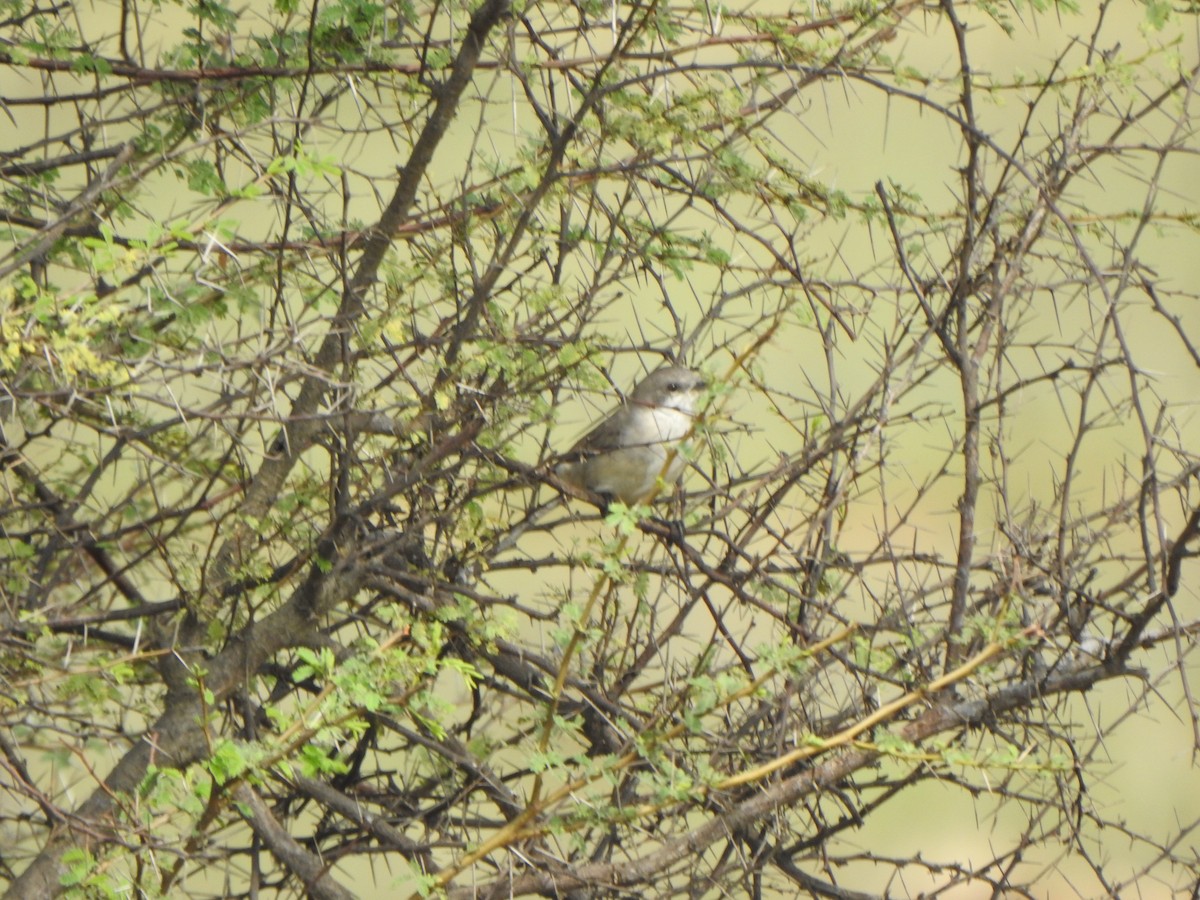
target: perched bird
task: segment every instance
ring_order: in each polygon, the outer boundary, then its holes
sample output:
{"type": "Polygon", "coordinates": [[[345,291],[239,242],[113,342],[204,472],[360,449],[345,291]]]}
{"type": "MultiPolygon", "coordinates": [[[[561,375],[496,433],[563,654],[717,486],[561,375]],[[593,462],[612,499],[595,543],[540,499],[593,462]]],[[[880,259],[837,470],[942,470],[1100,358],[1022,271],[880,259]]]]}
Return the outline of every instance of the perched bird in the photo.
{"type": "Polygon", "coordinates": [[[700,374],[690,369],[672,366],[655,371],[638,384],[619,407],[577,442],[556,468],[556,474],[572,485],[631,505],[644,500],[652,494],[660,475],[666,484],[678,481],[686,462],[678,452],[681,442],[693,432],[698,396],[705,383],[700,374]]]}

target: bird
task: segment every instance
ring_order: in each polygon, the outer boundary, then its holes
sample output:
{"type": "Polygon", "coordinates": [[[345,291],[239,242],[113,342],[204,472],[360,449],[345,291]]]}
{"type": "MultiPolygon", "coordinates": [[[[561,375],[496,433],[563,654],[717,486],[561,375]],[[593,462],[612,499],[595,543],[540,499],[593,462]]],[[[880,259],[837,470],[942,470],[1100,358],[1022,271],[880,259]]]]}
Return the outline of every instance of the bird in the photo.
{"type": "Polygon", "coordinates": [[[654,494],[660,478],[666,484],[676,483],[683,472],[686,460],[678,453],[681,443],[694,431],[699,395],[706,382],[701,374],[689,368],[669,366],[655,371],[642,380],[627,396],[621,405],[587,433],[565,454],[554,472],[570,485],[631,506],[644,501],[654,494]]]}

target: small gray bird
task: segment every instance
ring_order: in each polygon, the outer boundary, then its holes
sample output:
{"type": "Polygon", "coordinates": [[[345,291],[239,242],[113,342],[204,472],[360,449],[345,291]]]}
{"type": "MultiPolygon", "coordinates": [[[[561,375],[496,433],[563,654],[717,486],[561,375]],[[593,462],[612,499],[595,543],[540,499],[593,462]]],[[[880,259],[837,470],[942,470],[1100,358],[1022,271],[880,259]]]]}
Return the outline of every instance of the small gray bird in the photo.
{"type": "Polygon", "coordinates": [[[576,443],[555,470],[559,477],[576,487],[613,498],[629,505],[645,500],[653,491],[660,475],[667,485],[677,481],[685,466],[685,459],[677,452],[682,441],[693,432],[698,396],[705,383],[701,375],[690,369],[672,366],[655,371],[644,379],[625,399],[622,405],[576,443]]]}

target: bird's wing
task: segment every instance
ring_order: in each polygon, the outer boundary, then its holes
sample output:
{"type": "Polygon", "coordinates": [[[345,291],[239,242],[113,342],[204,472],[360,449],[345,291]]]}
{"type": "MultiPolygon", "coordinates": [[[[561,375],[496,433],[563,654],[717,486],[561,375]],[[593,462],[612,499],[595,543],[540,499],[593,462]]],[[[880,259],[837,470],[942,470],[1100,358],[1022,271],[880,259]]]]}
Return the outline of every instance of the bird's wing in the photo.
{"type": "Polygon", "coordinates": [[[579,439],[566,455],[567,460],[585,459],[596,454],[622,448],[622,435],[626,429],[630,411],[626,408],[620,408],[579,439]]]}

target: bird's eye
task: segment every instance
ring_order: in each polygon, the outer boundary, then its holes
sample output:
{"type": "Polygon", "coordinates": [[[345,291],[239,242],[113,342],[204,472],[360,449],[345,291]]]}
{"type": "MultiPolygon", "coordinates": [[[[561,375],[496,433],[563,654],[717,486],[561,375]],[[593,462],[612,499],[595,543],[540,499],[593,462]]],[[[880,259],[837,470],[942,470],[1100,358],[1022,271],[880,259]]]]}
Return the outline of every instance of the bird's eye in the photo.
{"type": "Polygon", "coordinates": [[[677,392],[682,389],[682,385],[677,382],[670,382],[667,387],[669,392],[677,392]]]}

